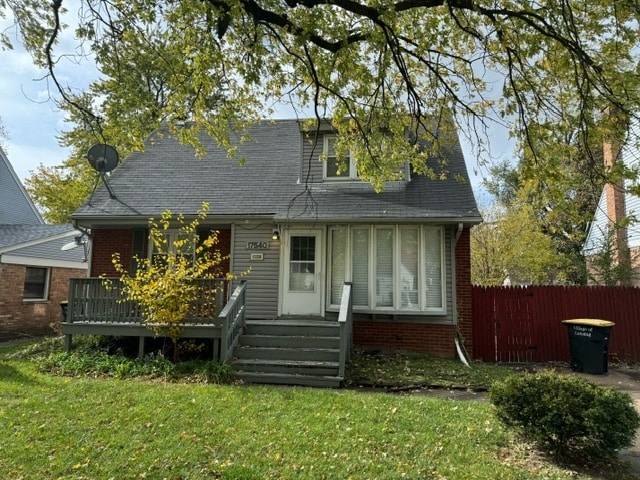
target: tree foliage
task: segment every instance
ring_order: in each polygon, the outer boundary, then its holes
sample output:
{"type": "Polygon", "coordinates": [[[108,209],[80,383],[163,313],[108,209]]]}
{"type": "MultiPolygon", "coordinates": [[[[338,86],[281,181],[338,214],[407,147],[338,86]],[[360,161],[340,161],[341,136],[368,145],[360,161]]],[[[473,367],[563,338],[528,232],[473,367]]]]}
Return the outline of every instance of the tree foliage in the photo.
{"type": "Polygon", "coordinates": [[[4,147],[3,146],[3,142],[10,137],[2,121],[0,117],[0,148],[4,147]]]}
{"type": "MultiPolygon", "coordinates": [[[[150,236],[153,246],[152,259],[135,257],[136,267],[132,274],[123,263],[119,253],[114,253],[112,262],[124,286],[123,293],[127,299],[138,303],[141,308],[145,325],[154,331],[156,335],[170,338],[174,346],[174,360],[178,355],[178,340],[184,331],[183,323],[201,292],[192,280],[220,278],[223,273],[219,268],[224,259],[219,250],[213,250],[217,240],[217,232],[213,231],[203,240],[199,239],[198,230],[201,221],[205,219],[209,206],[204,202],[202,208],[195,220],[187,223],[182,215],[173,216],[169,210],[163,212],[159,220],[150,220],[150,236]],[[173,230],[177,232],[172,240],[169,233],[173,230]]],[[[207,292],[208,304],[211,316],[215,314],[215,291],[207,292]]],[[[107,278],[104,285],[111,288],[111,283],[107,278]]],[[[227,278],[232,279],[233,275],[226,273],[227,278]]]]}
{"type": "Polygon", "coordinates": [[[504,162],[491,169],[492,177],[485,182],[485,186],[503,208],[509,209],[524,204],[531,206],[539,230],[550,238],[552,247],[557,255],[557,268],[566,282],[577,284],[587,284],[585,262],[582,251],[589,225],[592,220],[605,183],[613,181],[620,176],[630,176],[631,172],[626,170],[618,163],[615,168],[606,169],[604,164],[602,144],[584,144],[585,139],[575,130],[553,144],[540,143],[537,149],[523,148],[518,164],[514,165],[504,162]]]}
{"type": "Polygon", "coordinates": [[[25,182],[25,187],[33,200],[40,208],[44,219],[49,223],[60,224],[69,222],[71,215],[90,193],[97,181],[96,172],[89,166],[84,158],[75,156],[68,159],[60,166],[47,166],[40,164],[37,169],[25,182]]]}
{"type": "Polygon", "coordinates": [[[523,145],[553,144],[570,131],[587,138],[603,137],[619,126],[601,113],[607,105],[633,116],[638,110],[637,31],[640,8],[634,0],[379,0],[368,2],[349,0],[181,0],[175,2],[140,0],[80,0],[76,33],[80,51],[92,54],[104,76],[86,92],[77,94],[56,75],[56,65],[67,53],[56,44],[63,26],[60,20],[65,0],[0,0],[0,11],[12,9],[26,45],[40,65],[47,66],[65,105],[81,117],[82,127],[107,138],[111,127],[122,130],[115,137],[123,151],[138,145],[155,122],[190,120],[190,129],[180,131],[200,152],[206,147],[197,141],[196,133],[206,131],[233,154],[229,141],[229,124],[241,130],[249,122],[272,115],[274,106],[286,101],[298,108],[311,109],[317,117],[329,117],[340,134],[338,148],[354,152],[360,175],[379,188],[408,157],[417,172],[429,171],[425,160],[439,150],[444,118],[455,118],[468,134],[481,137],[491,118],[507,122],[523,145]],[[421,151],[417,148],[419,137],[434,148],[421,151]]]}
{"type": "Polygon", "coordinates": [[[513,204],[506,210],[495,209],[485,215],[485,222],[473,228],[471,235],[471,277],[474,284],[490,286],[504,284],[507,279],[512,283],[545,284],[551,283],[562,277],[558,267],[560,262],[557,254],[553,247],[551,238],[541,230],[531,206],[524,204],[513,204]]]}

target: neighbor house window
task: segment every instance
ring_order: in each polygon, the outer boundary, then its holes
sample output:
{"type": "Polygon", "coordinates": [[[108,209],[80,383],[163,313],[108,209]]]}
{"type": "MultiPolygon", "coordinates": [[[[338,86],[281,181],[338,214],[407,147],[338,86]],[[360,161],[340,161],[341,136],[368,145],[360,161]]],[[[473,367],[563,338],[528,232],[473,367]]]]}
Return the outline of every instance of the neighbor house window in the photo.
{"type": "Polygon", "coordinates": [[[23,294],[23,298],[27,300],[46,300],[48,297],[49,269],[48,268],[34,267],[26,267],[24,287],[23,294]]]}
{"type": "Polygon", "coordinates": [[[355,162],[350,154],[345,158],[338,157],[336,151],[335,144],[336,146],[337,136],[333,135],[324,135],[324,153],[325,157],[324,166],[324,178],[329,179],[354,179],[358,178],[355,162]]]}
{"type": "Polygon", "coordinates": [[[438,314],[445,314],[444,288],[445,280],[443,260],[444,236],[443,229],[438,227],[390,225],[388,226],[371,226],[335,227],[330,230],[331,268],[330,282],[331,305],[339,306],[341,288],[344,281],[352,282],[352,299],[355,310],[423,312],[438,314]]]}

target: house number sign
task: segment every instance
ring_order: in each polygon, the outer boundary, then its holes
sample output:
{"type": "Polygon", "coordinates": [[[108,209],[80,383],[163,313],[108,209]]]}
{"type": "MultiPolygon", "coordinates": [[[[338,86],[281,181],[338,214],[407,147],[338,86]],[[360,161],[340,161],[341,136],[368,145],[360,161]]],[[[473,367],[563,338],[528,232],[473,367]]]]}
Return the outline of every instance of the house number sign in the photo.
{"type": "Polygon", "coordinates": [[[247,242],[247,247],[245,247],[249,250],[268,250],[269,248],[269,242],[247,242]]]}

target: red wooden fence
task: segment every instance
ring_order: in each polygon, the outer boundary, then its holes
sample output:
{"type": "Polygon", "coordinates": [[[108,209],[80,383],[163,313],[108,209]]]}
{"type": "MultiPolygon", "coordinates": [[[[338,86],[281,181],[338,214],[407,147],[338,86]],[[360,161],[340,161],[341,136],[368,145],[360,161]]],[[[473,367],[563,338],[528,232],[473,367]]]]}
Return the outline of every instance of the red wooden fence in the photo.
{"type": "Polygon", "coordinates": [[[609,359],[630,362],[640,362],[640,288],[624,287],[570,287],[548,286],[513,287],[474,287],[473,288],[473,358],[491,362],[526,362],[567,361],[569,357],[569,345],[567,327],[560,322],[567,319],[590,318],[609,320],[615,322],[608,344],[609,359]]]}

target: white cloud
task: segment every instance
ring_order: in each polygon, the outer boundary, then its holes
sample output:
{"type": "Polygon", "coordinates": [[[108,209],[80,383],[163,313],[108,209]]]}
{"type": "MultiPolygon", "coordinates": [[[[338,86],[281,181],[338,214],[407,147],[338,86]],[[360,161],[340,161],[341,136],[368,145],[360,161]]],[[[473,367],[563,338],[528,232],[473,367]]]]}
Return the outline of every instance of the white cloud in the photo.
{"type": "MultiPolygon", "coordinates": [[[[48,166],[60,164],[68,157],[68,150],[59,145],[56,137],[65,129],[70,128],[65,122],[65,113],[58,108],[53,99],[59,97],[54,85],[47,76],[47,71],[36,67],[31,57],[20,44],[12,18],[0,19],[0,29],[9,33],[15,49],[0,51],[0,119],[10,138],[2,141],[8,157],[20,179],[24,181],[41,163],[48,166]]],[[[76,89],[86,87],[92,79],[97,77],[98,72],[90,60],[79,62],[68,59],[60,62],[57,73],[64,84],[76,89]]],[[[56,47],[56,54],[61,55],[74,50],[75,44],[73,37],[73,29],[67,29],[56,47]]],[[[72,20],[71,12],[65,22],[71,24],[72,20]]]]}

